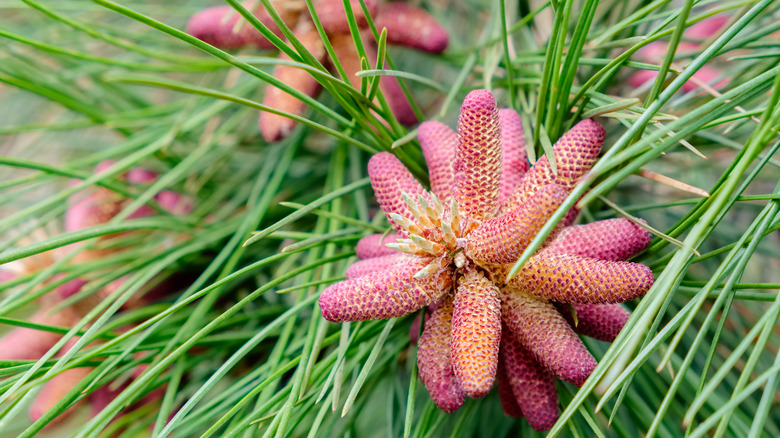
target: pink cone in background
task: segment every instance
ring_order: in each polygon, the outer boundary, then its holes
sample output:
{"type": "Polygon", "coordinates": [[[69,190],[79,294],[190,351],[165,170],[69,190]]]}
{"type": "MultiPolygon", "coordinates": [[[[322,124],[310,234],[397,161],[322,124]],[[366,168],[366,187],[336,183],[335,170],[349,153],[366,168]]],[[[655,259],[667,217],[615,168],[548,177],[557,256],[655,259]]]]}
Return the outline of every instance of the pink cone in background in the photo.
{"type": "MultiPolygon", "coordinates": [[[[40,299],[40,309],[28,319],[33,323],[67,330],[81,321],[94,307],[117,291],[131,276],[126,275],[98,289],[91,288],[88,278],[74,278],[61,284],[53,291],[40,299]],[[61,308],[63,300],[72,300],[78,297],[71,305],[61,308]]],[[[65,215],[65,231],[72,232],[105,224],[128,205],[132,200],[105,187],[87,188],[73,197],[65,215]]],[[[38,360],[62,339],[62,332],[20,327],[12,330],[0,339],[0,360],[38,360]]],[[[78,367],[64,370],[51,378],[42,385],[29,410],[29,416],[34,421],[40,418],[79,382],[93,370],[89,367],[78,367]]],[[[67,255],[78,248],[80,252],[70,262],[78,263],[113,254],[123,249],[114,244],[111,249],[102,249],[101,244],[112,236],[104,236],[98,239],[94,247],[84,249],[75,244],[65,247],[46,260],[51,264],[53,257],[67,255]]],[[[189,214],[193,207],[192,201],[184,195],[164,189],[154,198],[161,208],[172,214],[179,215],[189,214]]],[[[124,309],[141,307],[161,298],[171,290],[173,282],[166,280],[142,289],[143,293],[129,298],[123,305],[124,309]]],[[[139,190],[151,184],[157,180],[157,173],[143,168],[132,168],[118,178],[139,190]]],[[[101,389],[79,401],[93,403],[93,411],[106,402],[107,390],[101,389]]],[[[152,207],[144,205],[129,215],[128,219],[158,214],[152,207]]],[[[103,173],[116,163],[109,159],[96,165],[95,173],[103,173]]],[[[142,403],[147,403],[161,397],[162,387],[142,399],[142,403]]],[[[2,281],[12,280],[18,273],[2,269],[0,273],[2,281]]],[[[79,338],[74,336],[57,354],[61,356],[72,347],[79,338]]],[[[32,273],[46,266],[28,263],[20,265],[32,273]]],[[[73,405],[50,424],[60,421],[75,410],[73,405]]],[[[59,281],[65,274],[58,274],[52,277],[52,281],[59,281]]],[[[112,398],[117,394],[108,394],[112,398]]]]}
{"type": "MultiPolygon", "coordinates": [[[[354,74],[364,68],[351,34],[343,0],[313,0],[312,5],[335,53],[336,60],[329,59],[304,2],[275,2],[274,7],[297,38],[317,60],[327,66],[337,76],[336,59],[346,72],[349,82],[359,90],[361,80],[354,74]]],[[[441,53],[447,48],[449,41],[448,31],[424,10],[401,2],[382,3],[377,0],[363,1],[378,31],[387,30],[387,42],[430,53],[441,53]]],[[[253,44],[262,49],[274,47],[248,23],[242,21],[237,12],[228,6],[216,6],[199,12],[191,17],[186,28],[187,33],[221,49],[234,49],[253,44]]],[[[385,75],[379,82],[381,90],[393,114],[400,123],[408,125],[417,123],[418,119],[395,77],[385,75]]],[[[307,96],[316,97],[321,88],[318,80],[303,69],[279,63],[272,74],[278,79],[307,96]]],[[[276,142],[286,138],[297,124],[295,120],[279,115],[262,112],[257,123],[266,142],[276,142]]],[[[376,44],[360,0],[350,0],[350,5],[362,38],[362,42],[369,68],[377,68],[376,44]]],[[[262,104],[301,117],[306,110],[306,104],[286,92],[269,85],[262,104]]],[[[276,26],[271,24],[263,5],[258,5],[249,10],[273,32],[281,36],[276,26]]],[[[292,60],[284,53],[279,59],[292,60]]]]}
{"type": "MultiPolygon", "coordinates": [[[[715,89],[721,89],[728,85],[728,81],[718,69],[709,65],[704,65],[687,81],[682,85],[682,90],[687,93],[701,88],[700,84],[706,84],[715,89]]],[[[717,15],[699,22],[686,29],[684,33],[684,38],[689,39],[704,40],[716,35],[729,20],[729,16],[717,15]]],[[[658,41],[649,44],[638,51],[637,56],[644,62],[656,64],[662,63],[669,49],[669,43],[658,41]]],[[[633,88],[638,88],[656,79],[658,72],[649,70],[640,70],[628,77],[628,84],[633,88]]],[[[701,42],[681,41],[677,48],[677,54],[695,54],[703,49],[701,42]]]]}

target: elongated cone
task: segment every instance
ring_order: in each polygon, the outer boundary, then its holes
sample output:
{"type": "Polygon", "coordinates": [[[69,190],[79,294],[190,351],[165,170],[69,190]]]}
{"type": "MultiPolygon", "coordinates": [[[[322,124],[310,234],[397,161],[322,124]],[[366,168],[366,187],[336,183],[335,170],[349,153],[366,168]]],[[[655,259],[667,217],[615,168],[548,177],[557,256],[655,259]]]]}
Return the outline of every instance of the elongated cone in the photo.
{"type": "Polygon", "coordinates": [[[611,261],[617,261],[626,260],[638,254],[648,246],[652,239],[652,234],[625,218],[617,218],[564,228],[557,237],[545,250],[547,252],[565,254],[611,261]]]}
{"type": "Polygon", "coordinates": [[[504,288],[501,295],[501,313],[504,324],[521,344],[530,351],[538,362],[560,379],[581,386],[597,365],[596,361],[566,321],[551,303],[521,291],[504,288]]]}
{"type": "Polygon", "coordinates": [[[459,142],[456,153],[454,165],[454,197],[461,211],[466,213],[467,218],[478,222],[493,217],[497,211],[502,159],[498,112],[493,94],[487,90],[476,90],[469,93],[464,100],[461,110],[458,125],[459,142]]]}
{"type": "Polygon", "coordinates": [[[550,429],[558,419],[558,399],[555,378],[536,361],[531,353],[518,342],[512,334],[506,333],[502,335],[501,354],[510,386],[523,414],[527,419],[532,428],[538,431],[550,429]]]}
{"type": "MultiPolygon", "coordinates": [[[[186,32],[199,39],[220,49],[237,49],[249,44],[253,44],[261,49],[271,49],[275,46],[255,28],[244,20],[238,12],[228,5],[207,8],[194,14],[187,23],[186,32]]],[[[282,36],[281,31],[267,12],[265,8],[252,2],[247,2],[242,4],[251,11],[256,18],[278,36],[282,36]]],[[[281,10],[283,21],[291,23],[293,18],[281,10]]]]}
{"type": "Polygon", "coordinates": [[[529,168],[525,146],[525,138],[522,126],[522,122],[519,115],[515,110],[505,108],[499,110],[499,116],[501,135],[502,151],[503,155],[501,180],[499,196],[499,206],[502,206],[517,188],[529,168]]]}
{"type": "Polygon", "coordinates": [[[458,135],[446,125],[438,121],[425,121],[418,127],[418,137],[428,168],[432,192],[447,205],[452,196],[453,176],[453,167],[452,158],[455,154],[458,143],[458,135]]]}
{"type": "Polygon", "coordinates": [[[558,302],[587,303],[617,303],[629,301],[642,296],[647,293],[654,281],[652,271],[646,266],[640,264],[617,261],[606,261],[543,251],[530,259],[520,270],[516,276],[509,280],[509,285],[526,291],[534,295],[558,302]]]}
{"type": "Polygon", "coordinates": [[[630,312],[619,304],[576,304],[570,304],[576,314],[577,320],[575,321],[568,306],[563,304],[556,306],[560,312],[576,332],[582,335],[606,342],[613,342],[628,320],[631,316],[630,312]]]}
{"type": "Polygon", "coordinates": [[[375,20],[375,24],[380,33],[383,28],[387,28],[387,42],[391,44],[398,44],[431,53],[440,53],[447,49],[449,39],[447,31],[425,10],[400,2],[393,2],[381,4],[375,20]]]}
{"type": "Polygon", "coordinates": [[[569,193],[581,178],[588,172],[595,162],[603,144],[605,136],[605,130],[601,125],[590,119],[586,119],[580,122],[567,132],[558,140],[553,148],[557,167],[557,176],[553,171],[546,156],[541,157],[533,167],[526,174],[519,187],[504,205],[503,210],[509,211],[521,205],[535,192],[548,184],[554,183],[562,185],[569,193]]]}
{"type": "Polygon", "coordinates": [[[368,173],[378,202],[392,227],[403,237],[407,237],[408,233],[389,216],[390,213],[396,213],[410,221],[415,221],[414,216],[407,206],[400,193],[404,192],[414,199],[420,194],[427,198],[428,194],[422,186],[398,159],[389,152],[381,152],[371,157],[368,164],[368,173]]]}
{"type": "MultiPolygon", "coordinates": [[[[361,90],[361,78],[355,74],[364,69],[352,36],[348,34],[337,34],[330,38],[331,45],[351,84],[357,90],[361,90]]],[[[399,84],[397,78],[390,76],[386,76],[380,79],[379,86],[393,114],[401,124],[408,125],[415,124],[418,120],[399,84]]],[[[377,59],[376,46],[373,39],[365,34],[361,34],[364,49],[366,53],[368,65],[372,68],[376,65],[377,59]]]]}
{"type": "MultiPolygon", "coordinates": [[[[499,359],[497,371],[497,382],[499,398],[505,415],[514,418],[520,418],[524,416],[515,396],[507,375],[505,363],[503,345],[499,354],[499,359]]],[[[505,333],[502,328],[502,339],[505,333]]]]}
{"type": "Polygon", "coordinates": [[[353,279],[368,274],[404,264],[409,262],[412,260],[412,256],[397,252],[396,253],[364,260],[354,263],[346,270],[346,279],[353,279]]]}
{"type": "MultiPolygon", "coordinates": [[[[319,19],[326,33],[331,35],[340,34],[348,34],[350,30],[345,8],[342,0],[314,0],[313,5],[319,19]]],[[[363,28],[368,25],[366,17],[359,0],[350,0],[350,5],[358,27],[363,28]]],[[[377,0],[363,0],[372,17],[377,14],[377,0]]]]}
{"type": "MultiPolygon", "coordinates": [[[[320,83],[305,70],[289,65],[279,64],[274,69],[273,76],[293,88],[308,96],[315,97],[320,92],[320,83]]],[[[266,112],[261,112],[258,121],[258,125],[264,139],[268,142],[276,142],[281,140],[291,133],[297,122],[286,117],[266,112]]],[[[307,107],[305,103],[276,87],[268,86],[265,91],[263,105],[298,116],[302,115],[307,107]]],[[[296,27],[294,32],[300,41],[312,55],[321,62],[325,59],[326,51],[318,33],[309,22],[304,22],[296,27]]],[[[280,60],[291,60],[287,55],[281,54],[280,60]]]]}
{"type": "MultiPolygon", "coordinates": [[[[150,184],[157,180],[158,174],[151,170],[139,167],[128,169],[124,176],[127,180],[129,182],[133,184],[150,184]]],[[[99,163],[96,169],[97,173],[101,172],[98,169],[103,165],[109,164],[109,167],[115,164],[114,160],[106,160],[106,161],[99,163]]]]}
{"type": "Polygon", "coordinates": [[[401,237],[397,233],[392,233],[385,235],[381,233],[377,233],[361,238],[356,245],[356,253],[359,259],[366,259],[388,255],[397,253],[397,251],[386,246],[389,243],[395,242],[401,237]]]}
{"type": "Polygon", "coordinates": [[[246,34],[242,32],[234,32],[237,22],[242,18],[235,9],[228,5],[213,7],[207,8],[198,12],[191,17],[187,23],[186,32],[191,35],[207,43],[219,48],[226,49],[236,49],[242,47],[247,44],[246,34]]]}
{"type": "Polygon", "coordinates": [[[465,400],[465,395],[458,383],[453,372],[451,357],[450,338],[453,309],[453,298],[450,293],[432,313],[430,318],[426,320],[423,333],[419,340],[419,347],[417,357],[420,377],[437,407],[446,412],[453,412],[459,408],[465,400]]]}
{"type": "MultiPolygon", "coordinates": [[[[729,82],[719,70],[709,65],[704,65],[694,73],[692,80],[686,81],[682,87],[683,92],[689,92],[699,88],[699,83],[705,83],[716,89],[725,88],[729,82]],[[715,82],[719,78],[724,78],[719,81],[715,82]]],[[[692,25],[685,30],[684,35],[685,39],[705,40],[712,37],[729,21],[730,17],[726,15],[718,15],[701,21],[692,25]]],[[[660,64],[665,56],[669,49],[669,43],[659,41],[647,45],[637,52],[637,56],[644,61],[660,64]]],[[[639,70],[628,78],[629,85],[635,88],[639,88],[649,81],[654,81],[658,75],[658,71],[639,70]]],[[[702,51],[704,48],[700,42],[681,41],[677,48],[677,54],[694,54],[702,51]]]]}
{"type": "Polygon", "coordinates": [[[485,220],[474,230],[469,234],[466,254],[473,260],[481,265],[490,264],[503,264],[515,262],[551,216],[566,198],[566,191],[554,183],[539,190],[524,204],[519,208],[492,219],[485,220]]]}
{"type": "Polygon", "coordinates": [[[451,339],[453,370],[460,386],[468,397],[477,398],[485,396],[491,389],[495,380],[501,331],[501,318],[497,287],[478,270],[468,270],[458,281],[458,286],[454,304],[451,339]]]}
{"type": "Polygon", "coordinates": [[[412,277],[427,265],[434,260],[418,256],[408,263],[372,273],[353,279],[333,284],[324,290],[319,299],[323,317],[332,322],[375,320],[404,316],[438,300],[452,287],[452,274],[448,267],[418,279],[412,277]]]}

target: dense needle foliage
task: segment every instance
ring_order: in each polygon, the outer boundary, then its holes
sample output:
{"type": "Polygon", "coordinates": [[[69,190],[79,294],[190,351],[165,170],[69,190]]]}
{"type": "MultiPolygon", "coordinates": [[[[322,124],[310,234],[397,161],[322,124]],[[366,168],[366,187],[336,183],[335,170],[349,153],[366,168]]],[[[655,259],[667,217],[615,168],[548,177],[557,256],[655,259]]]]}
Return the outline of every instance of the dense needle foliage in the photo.
{"type": "MultiPolygon", "coordinates": [[[[0,334],[18,327],[65,335],[39,359],[0,361],[0,436],[19,436],[431,436],[539,436],[525,422],[503,416],[496,391],[450,415],[436,408],[417,377],[416,346],[408,340],[415,317],[337,324],[324,320],[316,303],[321,290],[342,279],[360,238],[390,229],[374,202],[365,167],[371,154],[390,150],[426,185],[428,176],[414,129],[399,125],[383,98],[377,82],[382,75],[399,76],[418,115],[454,125],[463,96],[477,87],[492,90],[501,107],[512,107],[521,114],[530,158],[551,153],[551,145],[578,121],[593,117],[607,128],[603,155],[522,255],[516,269],[532,255],[565,212],[577,203],[582,224],[612,217],[642,217],[656,236],[648,249],[633,260],[652,267],[656,282],[644,298],[628,304],[633,315],[613,344],[585,340],[599,364],[582,388],[559,382],[561,417],[548,434],[562,436],[779,436],[780,311],[778,234],[780,227],[780,163],[773,157],[780,145],[780,4],[771,0],[697,1],[691,0],[417,1],[450,32],[449,49],[437,55],[387,45],[380,29],[373,28],[379,60],[366,58],[358,88],[322,67],[286,29],[275,50],[222,51],[184,33],[189,16],[219,1],[101,0],[0,0],[0,165],[0,334]],[[257,120],[266,84],[287,87],[270,73],[281,62],[308,69],[324,88],[317,99],[299,94],[309,107],[288,138],[268,145],[258,133],[257,120]],[[108,222],[65,231],[67,209],[93,190],[110,190],[127,200],[108,222]],[[63,297],[50,310],[81,309],[67,327],[30,319],[62,285],[76,278],[87,282],[80,291],[63,297]],[[27,413],[47,382],[72,369],[86,370],[51,408],[31,421],[27,413]],[[192,210],[178,215],[166,209],[163,193],[177,193],[192,202],[192,210]],[[129,306],[128,299],[161,283],[165,297],[129,306]],[[157,179],[136,183],[126,173],[142,166],[157,173],[157,179]],[[722,22],[703,34],[684,30],[713,16],[722,22]],[[145,203],[151,214],[126,220],[145,203]],[[75,403],[66,420],[53,421],[75,403]]],[[[250,15],[238,0],[224,1],[246,17],[250,15]]]]}

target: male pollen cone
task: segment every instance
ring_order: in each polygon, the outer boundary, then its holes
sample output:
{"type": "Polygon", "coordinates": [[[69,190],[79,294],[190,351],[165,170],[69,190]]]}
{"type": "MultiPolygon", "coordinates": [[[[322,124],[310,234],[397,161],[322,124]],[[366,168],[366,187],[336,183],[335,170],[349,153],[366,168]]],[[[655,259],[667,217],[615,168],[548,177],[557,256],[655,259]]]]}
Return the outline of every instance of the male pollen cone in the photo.
{"type": "Polygon", "coordinates": [[[417,134],[428,167],[431,191],[426,191],[397,157],[385,151],[369,159],[368,172],[378,203],[394,231],[392,235],[375,234],[361,239],[356,250],[360,260],[347,269],[347,280],[329,286],[319,298],[323,317],[335,322],[401,317],[428,305],[422,336],[416,325],[411,336],[418,342],[417,360],[420,377],[437,407],[449,413],[459,408],[467,397],[480,398],[489,393],[498,379],[499,397],[506,415],[525,418],[536,431],[550,429],[559,417],[555,378],[581,386],[598,364],[577,333],[612,342],[631,315],[619,304],[645,295],[655,281],[649,267],[625,261],[646,249],[652,237],[636,220],[612,219],[584,225],[571,225],[578,212],[572,208],[513,279],[507,279],[508,272],[596,161],[606,136],[603,127],[592,120],[582,120],[556,142],[553,148],[556,172],[547,157],[540,158],[532,167],[527,164],[521,116],[511,109],[498,110],[494,96],[487,89],[469,92],[462,105],[457,132],[437,120],[422,123],[417,134]]]}

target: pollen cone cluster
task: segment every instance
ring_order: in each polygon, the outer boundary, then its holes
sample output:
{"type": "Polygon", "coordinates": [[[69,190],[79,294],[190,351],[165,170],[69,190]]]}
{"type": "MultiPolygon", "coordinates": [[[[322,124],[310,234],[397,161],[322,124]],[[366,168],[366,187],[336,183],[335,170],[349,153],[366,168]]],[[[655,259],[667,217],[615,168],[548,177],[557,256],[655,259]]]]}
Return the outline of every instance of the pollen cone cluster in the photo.
{"type": "Polygon", "coordinates": [[[559,416],[555,378],[582,385],[597,364],[576,333],[612,342],[630,315],[619,303],[643,296],[654,282],[651,270],[643,265],[623,261],[644,250],[652,237],[641,227],[625,219],[612,219],[584,225],[559,226],[514,278],[507,280],[507,273],[544,224],[597,159],[604,139],[604,129],[593,120],[584,120],[567,132],[553,147],[558,172],[553,172],[545,156],[529,169],[519,115],[511,109],[498,110],[492,93],[484,90],[471,91],[462,105],[457,134],[440,122],[430,121],[420,125],[419,138],[429,169],[432,192],[426,191],[392,153],[378,153],[369,162],[369,174],[378,202],[396,233],[387,236],[371,235],[358,242],[359,261],[347,270],[347,279],[324,290],[319,301],[324,318],[337,322],[401,317],[429,305],[423,333],[419,339],[418,363],[420,376],[436,405],[447,413],[457,410],[467,397],[478,398],[487,394],[498,378],[500,397],[508,416],[524,416],[537,431],[550,428],[559,416]]]}
{"type": "MultiPolygon", "coordinates": [[[[446,30],[424,10],[402,3],[381,4],[378,0],[363,0],[365,5],[378,31],[387,30],[387,43],[401,45],[431,53],[440,53],[446,49],[449,39],[446,30]]],[[[237,13],[232,7],[225,5],[205,9],[191,17],[186,28],[188,33],[218,48],[233,49],[252,45],[262,49],[275,49],[274,45],[237,13]]],[[[344,70],[353,87],[360,89],[360,78],[354,74],[363,69],[350,29],[343,0],[312,0],[313,8],[334,51],[335,58],[344,70]]],[[[320,62],[329,67],[336,75],[335,60],[330,59],[305,2],[277,1],[271,3],[280,17],[306,49],[320,62]]],[[[391,110],[400,123],[410,125],[418,121],[397,80],[390,75],[380,79],[380,88],[391,110]]],[[[314,97],[320,92],[320,83],[306,71],[292,65],[278,64],[273,73],[274,77],[305,94],[314,97]]],[[[282,116],[261,112],[258,123],[264,139],[269,142],[279,141],[289,135],[297,122],[282,116]]],[[[377,48],[360,0],[350,0],[351,6],[370,68],[376,68],[377,48]]],[[[263,101],[264,105],[300,116],[305,112],[306,104],[276,87],[268,86],[263,101]]],[[[283,38],[282,32],[260,2],[247,2],[243,5],[276,36],[283,38]]],[[[287,55],[281,54],[279,60],[292,61],[287,55]]]]}

